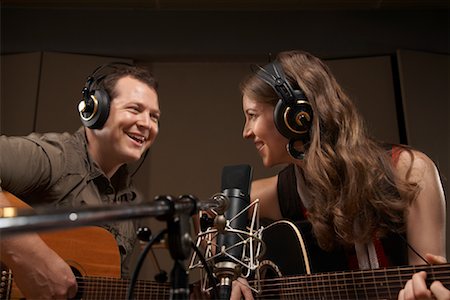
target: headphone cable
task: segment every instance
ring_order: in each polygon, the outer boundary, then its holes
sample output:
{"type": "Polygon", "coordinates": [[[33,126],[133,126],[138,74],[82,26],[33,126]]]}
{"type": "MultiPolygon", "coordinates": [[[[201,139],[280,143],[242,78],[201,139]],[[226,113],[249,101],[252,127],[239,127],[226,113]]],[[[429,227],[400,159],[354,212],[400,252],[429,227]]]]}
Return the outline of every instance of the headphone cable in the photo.
{"type": "Polygon", "coordinates": [[[148,154],[150,149],[148,148],[145,152],[141,159],[141,162],[140,160],[139,164],[133,172],[132,171],[131,177],[133,177],[137,172],[140,168],[144,162],[148,154]]]}

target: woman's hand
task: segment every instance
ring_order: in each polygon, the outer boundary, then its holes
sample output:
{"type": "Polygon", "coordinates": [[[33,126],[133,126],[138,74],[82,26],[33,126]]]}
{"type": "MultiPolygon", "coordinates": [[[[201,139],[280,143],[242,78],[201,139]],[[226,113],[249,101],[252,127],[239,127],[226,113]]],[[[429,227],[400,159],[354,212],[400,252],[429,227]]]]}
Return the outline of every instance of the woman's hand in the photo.
{"type": "MultiPolygon", "coordinates": [[[[411,279],[407,281],[404,288],[399,293],[398,298],[399,300],[422,299],[431,299],[446,300],[450,300],[450,291],[442,285],[442,283],[438,281],[434,281],[431,285],[429,289],[428,288],[425,281],[427,276],[426,272],[422,271],[414,274],[411,279]]],[[[441,264],[446,263],[446,259],[443,257],[430,254],[426,254],[426,260],[431,264],[441,264]]]]}
{"type": "Polygon", "coordinates": [[[251,289],[248,287],[248,283],[246,279],[242,278],[238,278],[238,279],[233,281],[232,284],[232,290],[230,300],[238,300],[242,299],[242,297],[246,300],[254,300],[251,289]]]}

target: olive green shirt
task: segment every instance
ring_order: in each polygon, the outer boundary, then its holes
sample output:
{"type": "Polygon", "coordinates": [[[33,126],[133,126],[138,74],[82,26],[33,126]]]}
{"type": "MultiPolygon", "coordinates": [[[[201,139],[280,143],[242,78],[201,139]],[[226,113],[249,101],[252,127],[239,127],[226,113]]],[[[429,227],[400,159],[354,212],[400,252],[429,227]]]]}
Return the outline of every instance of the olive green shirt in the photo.
{"type": "MultiPolygon", "coordinates": [[[[110,205],[138,203],[142,199],[131,183],[131,179],[126,165],[122,166],[109,180],[92,159],[87,150],[87,143],[84,126],[73,134],[65,133],[53,133],[41,134],[33,133],[24,137],[14,137],[0,136],[0,176],[1,188],[13,194],[33,207],[44,205],[49,205],[59,207],[79,207],[87,205],[110,205]]],[[[129,277],[129,259],[136,240],[136,225],[134,221],[121,221],[106,224],[103,226],[115,236],[122,259],[122,277],[129,277]]]]}

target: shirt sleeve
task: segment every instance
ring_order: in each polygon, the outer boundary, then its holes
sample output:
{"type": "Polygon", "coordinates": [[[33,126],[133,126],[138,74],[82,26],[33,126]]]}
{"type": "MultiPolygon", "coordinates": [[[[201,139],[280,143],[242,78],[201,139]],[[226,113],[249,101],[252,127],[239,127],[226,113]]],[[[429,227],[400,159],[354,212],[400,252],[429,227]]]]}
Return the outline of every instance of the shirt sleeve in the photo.
{"type": "Polygon", "coordinates": [[[3,189],[12,193],[19,197],[34,192],[44,190],[51,182],[56,180],[55,176],[58,176],[57,171],[63,162],[63,152],[58,147],[50,145],[44,145],[46,142],[41,142],[37,136],[31,135],[26,137],[12,137],[0,136],[0,175],[1,185],[3,189]]]}

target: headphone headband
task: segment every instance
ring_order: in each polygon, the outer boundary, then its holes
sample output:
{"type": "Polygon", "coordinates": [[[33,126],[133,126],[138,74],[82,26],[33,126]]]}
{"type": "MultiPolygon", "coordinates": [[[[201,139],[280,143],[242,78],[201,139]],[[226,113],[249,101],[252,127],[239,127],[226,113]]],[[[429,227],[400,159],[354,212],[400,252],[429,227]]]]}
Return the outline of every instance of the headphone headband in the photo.
{"type": "Polygon", "coordinates": [[[86,88],[86,92],[90,92],[95,84],[97,88],[99,86],[98,85],[104,78],[108,76],[111,72],[107,72],[98,76],[98,74],[102,71],[108,68],[110,68],[114,70],[116,70],[121,66],[132,66],[134,65],[125,62],[121,62],[117,61],[118,62],[112,62],[104,64],[99,66],[87,77],[85,85],[85,89],[83,89],[83,93],[84,92],[86,88]]]}
{"type": "Polygon", "coordinates": [[[305,146],[309,143],[310,137],[310,132],[313,120],[313,110],[305,94],[295,81],[295,87],[290,83],[285,74],[281,65],[277,60],[263,67],[258,66],[259,70],[255,73],[258,77],[272,87],[279,99],[274,109],[274,122],[279,132],[285,137],[289,139],[287,150],[290,155],[297,159],[303,159],[305,155],[294,148],[294,142],[301,141],[305,146]]]}
{"type": "Polygon", "coordinates": [[[296,90],[292,87],[287,78],[279,62],[275,61],[263,67],[258,66],[259,70],[257,74],[261,79],[271,86],[280,98],[282,100],[288,105],[294,104],[298,99],[307,100],[307,99],[304,93],[300,88],[296,90]]]}

